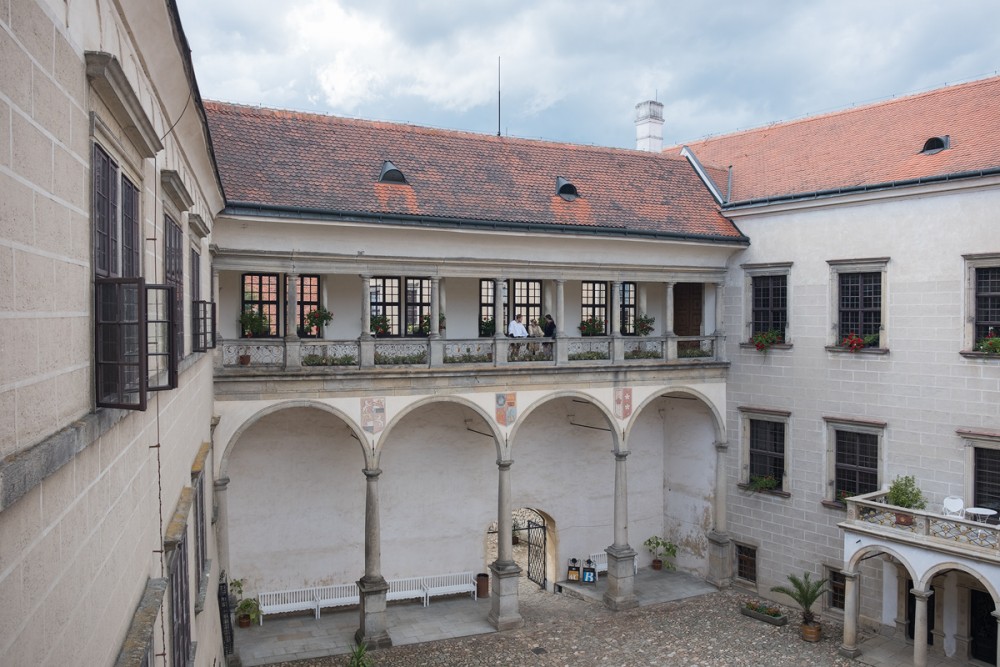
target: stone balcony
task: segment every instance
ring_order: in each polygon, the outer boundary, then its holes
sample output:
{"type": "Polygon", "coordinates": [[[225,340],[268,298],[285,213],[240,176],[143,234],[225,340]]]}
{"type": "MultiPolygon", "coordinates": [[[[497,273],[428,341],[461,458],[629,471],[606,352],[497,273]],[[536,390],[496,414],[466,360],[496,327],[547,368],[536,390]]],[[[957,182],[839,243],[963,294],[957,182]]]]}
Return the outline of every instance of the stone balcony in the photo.
{"type": "Polygon", "coordinates": [[[899,544],[939,552],[942,557],[956,555],[975,560],[1000,565],[1000,525],[960,518],[930,511],[899,508],[886,503],[884,490],[845,499],[848,519],[838,525],[847,532],[866,534],[879,542],[899,544]]]}

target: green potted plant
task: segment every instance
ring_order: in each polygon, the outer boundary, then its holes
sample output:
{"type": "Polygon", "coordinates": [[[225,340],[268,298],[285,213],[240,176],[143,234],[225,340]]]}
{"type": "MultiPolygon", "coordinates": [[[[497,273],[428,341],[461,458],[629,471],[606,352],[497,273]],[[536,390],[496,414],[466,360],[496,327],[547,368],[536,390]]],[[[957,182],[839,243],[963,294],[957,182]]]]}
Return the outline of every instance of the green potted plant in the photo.
{"type": "Polygon", "coordinates": [[[747,600],[740,608],[741,614],[777,626],[782,626],[787,624],[787,617],[776,604],[755,600],[747,600]]]}
{"type": "Polygon", "coordinates": [[[495,333],[496,329],[495,326],[495,322],[493,318],[482,318],[479,323],[479,337],[492,337],[495,333]]]}
{"type": "Polygon", "coordinates": [[[372,659],[368,652],[366,643],[362,642],[353,644],[348,660],[348,667],[371,667],[373,664],[372,659]]]}
{"type": "Polygon", "coordinates": [[[783,343],[783,332],[776,329],[769,330],[755,333],[751,338],[751,342],[758,351],[767,352],[773,345],[783,343]]]}
{"type": "Polygon", "coordinates": [[[243,598],[238,604],[235,611],[239,627],[248,627],[251,625],[259,623],[261,616],[259,601],[255,598],[243,598]]]}
{"type": "Polygon", "coordinates": [[[578,328],[582,336],[604,336],[606,332],[606,327],[604,319],[592,317],[582,320],[578,328]]]}
{"type": "Polygon", "coordinates": [[[747,489],[754,492],[770,491],[776,489],[779,485],[779,480],[772,475],[750,475],[747,485],[747,489]]]}
{"type": "Polygon", "coordinates": [[[643,313],[638,315],[635,320],[635,331],[638,336],[648,336],[654,330],[655,318],[647,314],[643,313]]]}
{"type": "Polygon", "coordinates": [[[652,566],[653,570],[659,570],[665,567],[669,570],[674,570],[674,565],[668,561],[664,561],[668,557],[676,557],[678,547],[677,545],[659,536],[654,535],[648,538],[642,545],[650,551],[653,557],[652,566]]]}
{"type": "MultiPolygon", "coordinates": [[[[905,476],[898,476],[893,480],[885,497],[885,502],[896,507],[910,509],[924,509],[926,505],[926,500],[916,483],[914,476],[909,475],[905,476]]],[[[912,525],[913,517],[911,513],[896,512],[896,523],[900,525],[912,525]]]]}
{"type": "Polygon", "coordinates": [[[995,334],[993,327],[990,327],[987,333],[986,337],[980,339],[976,342],[975,351],[981,352],[990,355],[1000,355],[1000,337],[995,334]]]}
{"type": "Polygon", "coordinates": [[[263,337],[269,335],[270,331],[268,318],[260,309],[250,306],[245,309],[240,315],[238,319],[243,337],[263,337]]]}
{"type": "Polygon", "coordinates": [[[820,640],[822,632],[821,624],[811,608],[825,591],[826,579],[815,581],[811,580],[809,572],[804,572],[801,578],[792,573],[787,576],[790,586],[776,586],[771,588],[772,592],[783,594],[788,596],[800,606],[802,611],[802,623],[800,629],[802,639],[811,642],[816,642],[820,640]]]}
{"type": "Polygon", "coordinates": [[[383,337],[389,335],[391,331],[391,324],[389,318],[385,315],[372,315],[370,319],[370,331],[377,337],[383,337]]]}

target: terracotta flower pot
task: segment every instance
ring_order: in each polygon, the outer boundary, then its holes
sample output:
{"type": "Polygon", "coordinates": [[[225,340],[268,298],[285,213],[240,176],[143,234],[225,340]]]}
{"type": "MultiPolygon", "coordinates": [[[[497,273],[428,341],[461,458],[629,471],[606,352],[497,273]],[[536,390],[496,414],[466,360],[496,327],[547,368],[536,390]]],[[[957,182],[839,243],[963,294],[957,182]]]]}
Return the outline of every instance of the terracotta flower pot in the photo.
{"type": "Polygon", "coordinates": [[[652,569],[657,570],[661,570],[663,565],[663,564],[662,560],[658,559],[653,559],[651,565],[652,565],[652,569]]]}
{"type": "Polygon", "coordinates": [[[238,363],[245,366],[250,364],[251,359],[251,355],[247,354],[242,354],[238,356],[238,363]]]}
{"type": "Polygon", "coordinates": [[[895,523],[898,525],[907,526],[911,526],[914,521],[914,516],[909,514],[903,513],[895,513],[895,523]]]}
{"type": "Polygon", "coordinates": [[[238,626],[242,628],[248,628],[251,624],[251,620],[249,615],[244,614],[237,617],[238,626]]]}
{"type": "Polygon", "coordinates": [[[822,626],[818,623],[809,624],[803,623],[800,627],[801,636],[804,641],[811,642],[817,642],[821,640],[822,634],[822,626]]]}

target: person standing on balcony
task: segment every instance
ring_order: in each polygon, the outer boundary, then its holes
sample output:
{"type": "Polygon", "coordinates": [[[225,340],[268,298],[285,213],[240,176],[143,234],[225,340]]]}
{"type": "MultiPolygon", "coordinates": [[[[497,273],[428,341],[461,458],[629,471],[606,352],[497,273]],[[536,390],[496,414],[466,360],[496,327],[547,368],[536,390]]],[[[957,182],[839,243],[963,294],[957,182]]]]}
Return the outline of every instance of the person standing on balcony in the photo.
{"type": "Polygon", "coordinates": [[[510,322],[508,326],[508,335],[517,338],[527,337],[528,333],[522,322],[523,316],[519,312],[510,322]]]}
{"type": "Polygon", "coordinates": [[[544,320],[543,328],[543,332],[545,337],[554,337],[556,329],[556,324],[550,314],[546,314],[544,320]]]}
{"type": "Polygon", "coordinates": [[[534,318],[529,321],[528,333],[529,337],[542,337],[544,334],[541,328],[538,323],[534,318]]]}

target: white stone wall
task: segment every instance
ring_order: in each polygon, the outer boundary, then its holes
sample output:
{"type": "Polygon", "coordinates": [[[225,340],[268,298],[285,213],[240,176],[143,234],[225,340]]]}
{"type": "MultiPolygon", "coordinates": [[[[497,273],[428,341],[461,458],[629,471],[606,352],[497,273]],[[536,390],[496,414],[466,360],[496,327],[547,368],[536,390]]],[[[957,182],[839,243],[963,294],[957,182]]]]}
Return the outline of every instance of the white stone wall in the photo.
{"type": "MultiPolygon", "coordinates": [[[[729,475],[728,532],[735,539],[758,547],[758,590],[765,593],[792,571],[822,573],[822,566],[842,567],[842,540],[838,524],[845,512],[821,506],[832,472],[827,458],[828,438],[824,417],[859,418],[886,422],[881,458],[882,484],[901,474],[914,474],[934,511],[946,495],[969,496],[971,481],[962,440],[955,434],[958,427],[1000,430],[1000,362],[965,358],[958,353],[969,346],[964,337],[966,292],[963,254],[1000,252],[1000,237],[996,233],[1000,189],[996,187],[936,193],[928,188],[911,197],[867,196],[851,204],[818,203],[802,209],[770,214],[766,211],[734,218],[737,224],[753,240],[752,246],[732,258],[727,283],[726,313],[728,353],[732,363],[728,387],[730,447],[726,462],[729,475]],[[884,304],[888,355],[850,354],[826,351],[825,346],[834,343],[835,306],[828,260],[859,259],[889,257],[884,304]],[[786,446],[789,498],[738,491],[735,486],[741,479],[740,405],[791,411],[786,446]],[[743,263],[790,262],[788,349],[773,349],[764,354],[738,344],[747,340],[743,263]]],[[[862,576],[863,614],[878,618],[882,595],[876,576],[862,576]]]]}
{"type": "MultiPolygon", "coordinates": [[[[166,3],[0,1],[0,244],[0,315],[6,331],[0,346],[0,454],[3,501],[0,512],[0,665],[104,665],[114,663],[148,578],[162,576],[160,530],[173,514],[181,488],[191,483],[191,466],[201,445],[210,439],[212,408],[212,369],[206,354],[187,358],[182,366],[179,390],[153,395],[146,413],[93,410],[93,269],[91,265],[91,111],[107,129],[101,138],[117,153],[141,192],[141,238],[157,237],[156,243],[144,243],[144,273],[150,283],[163,280],[162,202],[158,201],[159,168],[176,169],[197,201],[193,209],[208,222],[221,201],[195,113],[187,115],[166,138],[156,162],[137,159],[125,133],[86,81],[84,55],[87,50],[110,51],[120,62],[130,85],[160,137],[175,120],[161,116],[161,109],[180,110],[188,93],[180,53],[166,14],[166,3]],[[141,70],[138,45],[157,52],[157,71],[141,70]],[[11,478],[13,456],[32,463],[11,478]],[[184,91],[165,101],[156,97],[163,90],[184,91]]],[[[198,642],[197,665],[210,665],[222,659],[217,607],[210,592],[204,612],[192,616],[192,638],[198,642]]],[[[207,299],[210,271],[207,246],[202,245],[202,291],[207,299]]],[[[214,539],[209,528],[209,558],[214,558],[214,539]]],[[[217,564],[209,579],[213,587],[218,574],[217,564]]],[[[198,576],[191,571],[193,596],[198,576]]],[[[206,484],[210,511],[211,480],[206,484]]]]}

